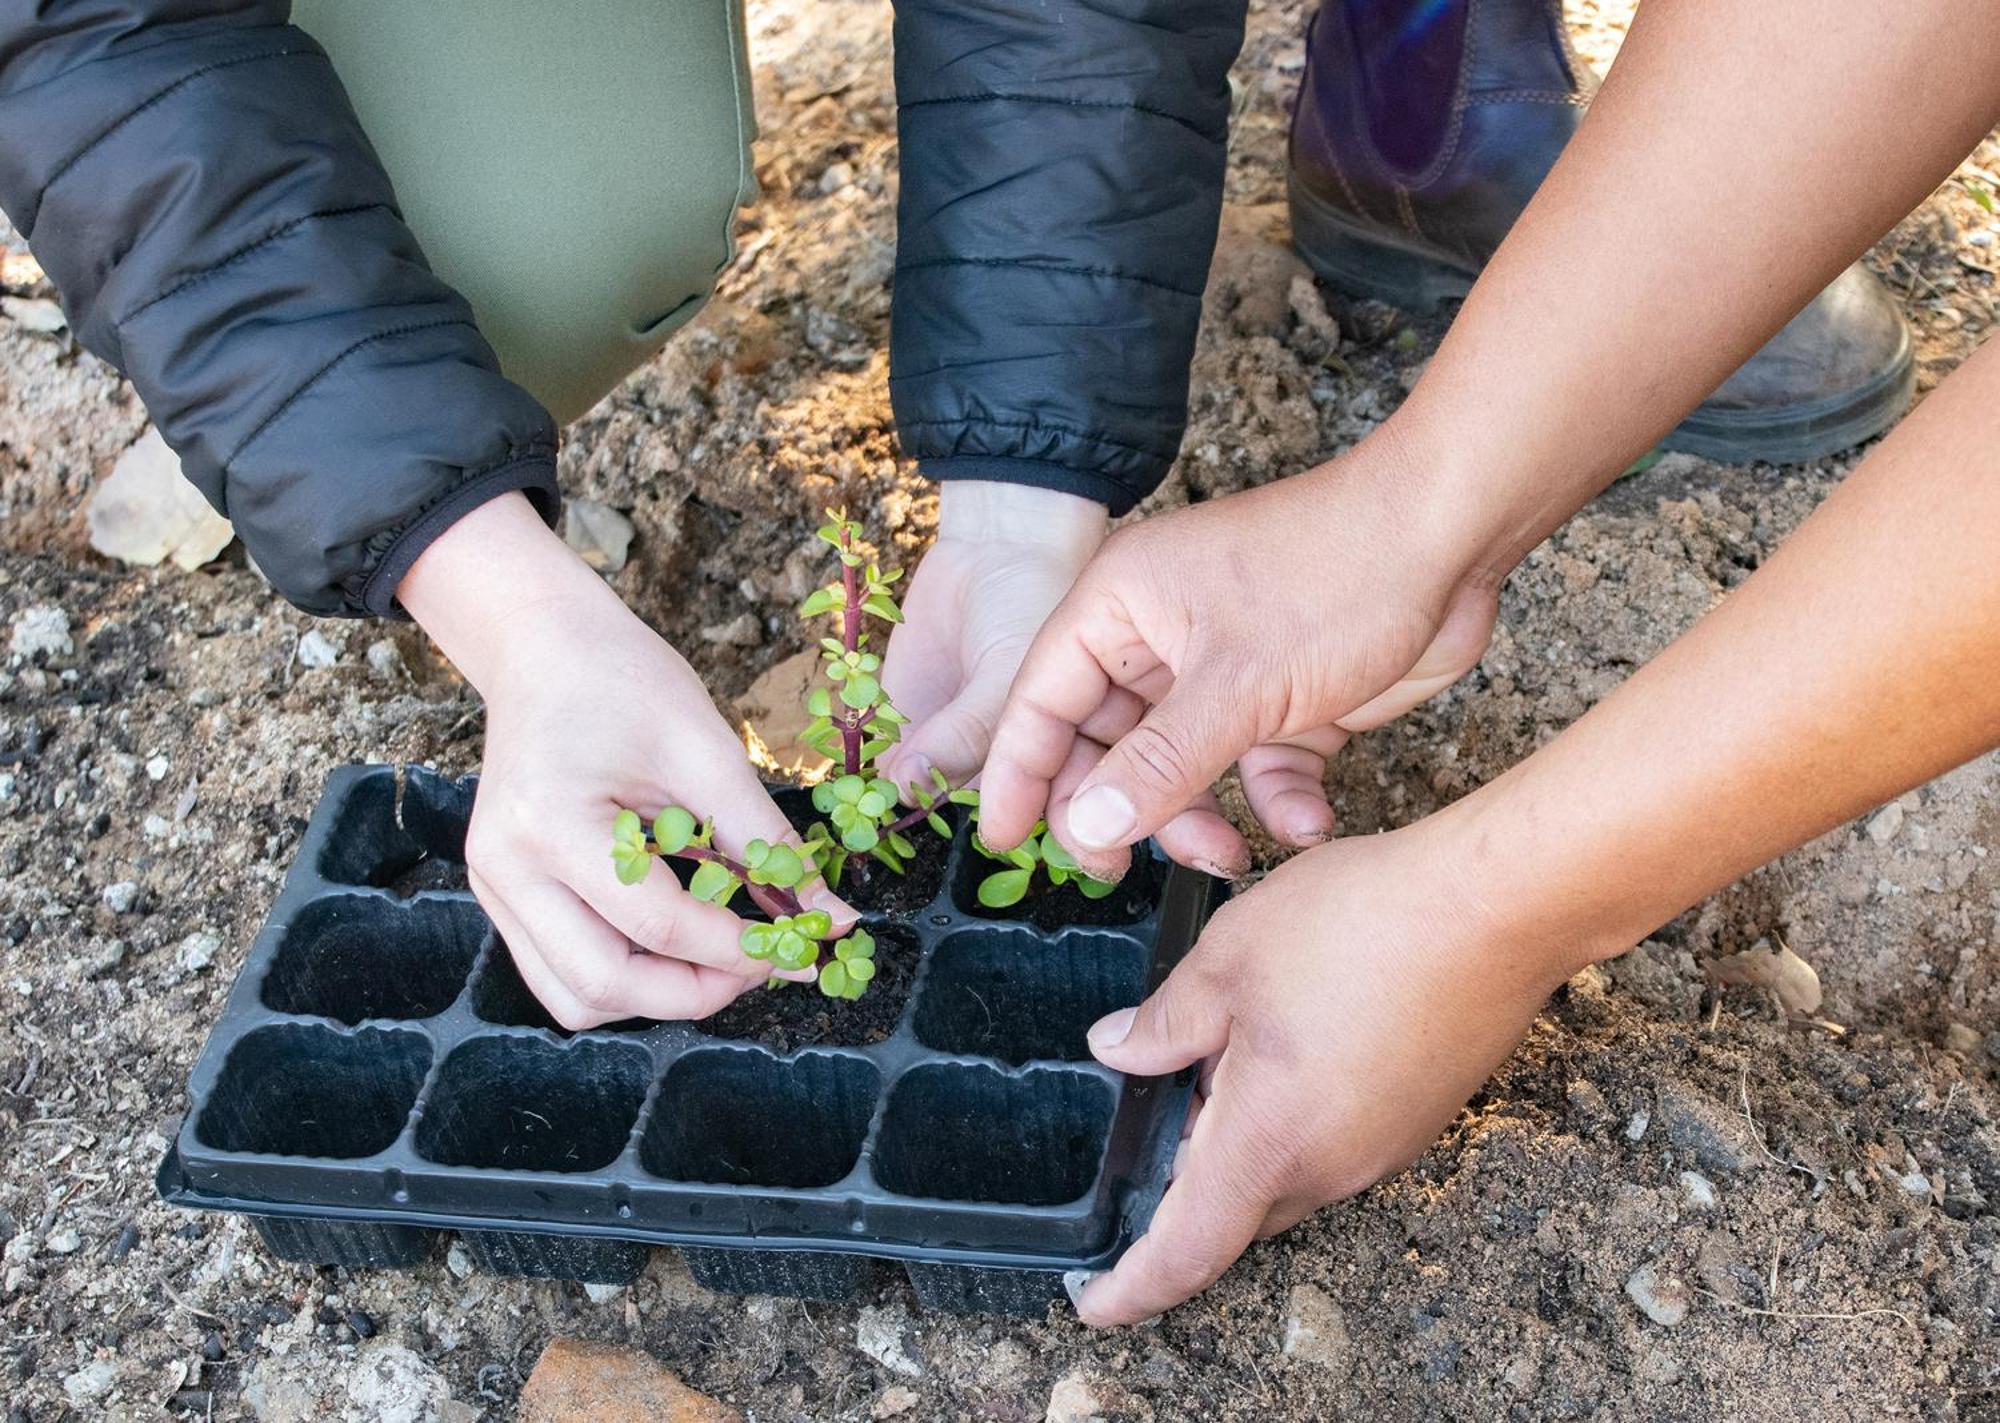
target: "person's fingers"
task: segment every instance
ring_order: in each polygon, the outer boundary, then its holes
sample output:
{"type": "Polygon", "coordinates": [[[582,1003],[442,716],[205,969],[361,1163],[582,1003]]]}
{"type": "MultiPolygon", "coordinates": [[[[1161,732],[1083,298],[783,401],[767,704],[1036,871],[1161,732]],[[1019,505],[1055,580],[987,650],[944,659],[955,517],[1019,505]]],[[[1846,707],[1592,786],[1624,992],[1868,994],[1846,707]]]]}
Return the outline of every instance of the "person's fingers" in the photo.
{"type": "Polygon", "coordinates": [[[1058,842],[1071,851],[1086,874],[1106,882],[1120,881],[1130,868],[1133,852],[1124,846],[1105,851],[1078,851],[1071,845],[1067,825],[1068,806],[1075,792],[1108,748],[1086,735],[1079,734],[1073,742],[1064,764],[1051,781],[1046,816],[1047,822],[1058,842]]]}
{"type": "Polygon", "coordinates": [[[1089,1282],[1078,1301],[1078,1315],[1086,1325],[1099,1326],[1138,1323],[1173,1307],[1214,1283],[1251,1243],[1269,1211],[1270,1198],[1260,1184],[1262,1174],[1249,1170],[1246,1155],[1227,1123],[1224,1104],[1205,1107],[1185,1145],[1180,1175],[1168,1188],[1148,1228],[1109,1272],[1089,1282]]]}
{"type": "Polygon", "coordinates": [[[1351,734],[1339,727],[1330,726],[1274,743],[1262,744],[1243,753],[1238,763],[1245,796],[1253,813],[1269,832],[1281,842],[1297,848],[1326,841],[1333,834],[1334,818],[1323,787],[1327,759],[1343,746],[1351,734]]]}
{"type": "Polygon", "coordinates": [[[1250,867],[1249,848],[1243,837],[1223,815],[1215,795],[1210,791],[1197,798],[1196,802],[1162,827],[1155,837],[1164,852],[1175,861],[1222,879],[1235,879],[1247,874],[1250,867]]]}
{"type": "Polygon", "coordinates": [[[967,784],[983,767],[1018,658],[1019,644],[1010,649],[1000,647],[974,664],[962,688],[942,708],[906,727],[903,739],[883,754],[878,764],[884,776],[901,788],[916,783],[929,792],[933,767],[955,786],[967,784]]]}
{"type": "Polygon", "coordinates": [[[596,914],[568,887],[553,880],[523,879],[509,886],[507,906],[527,941],[573,1001],[572,1018],[587,1017],[592,1021],[568,1021],[554,1004],[544,1004],[564,1027],[573,1029],[635,1017],[662,1020],[705,1018],[753,986],[753,979],[649,952],[635,952],[632,943],[596,914]]]}
{"type": "MultiPolygon", "coordinates": [[[[667,866],[655,863],[641,882],[629,885],[619,880],[608,856],[579,856],[562,868],[562,878],[592,911],[627,940],[654,955],[702,965],[759,983],[771,975],[771,966],[745,956],[740,945],[744,922],[728,909],[697,899],[685,891],[667,866]]],[[[731,904],[741,904],[745,896],[741,889],[731,904]]]]}
{"type": "MultiPolygon", "coordinates": [[[[751,839],[802,847],[802,840],[760,781],[740,746],[718,720],[720,743],[703,749],[705,754],[689,757],[674,782],[673,790],[687,798],[684,809],[714,821],[716,847],[740,862],[751,839]]],[[[858,913],[815,876],[798,887],[798,898],[805,907],[821,909],[832,917],[837,935],[858,920],[858,913]]]]}
{"type": "Polygon", "coordinates": [[[468,867],[469,886],[494,925],[504,949],[508,952],[523,983],[536,1000],[560,1025],[586,1027],[612,1020],[591,1015],[574,999],[536,949],[527,932],[490,883],[484,880],[478,870],[468,867]]]}
{"type": "Polygon", "coordinates": [[[1080,724],[1097,711],[1113,682],[1085,639],[1087,594],[1081,583],[1043,626],[1023,661],[996,723],[981,782],[981,835],[995,849],[1010,849],[1020,844],[1047,809],[1051,784],[1067,761],[1080,724]]]}
{"type": "Polygon", "coordinates": [[[1227,1041],[1229,1028],[1229,993],[1220,978],[1215,954],[1198,945],[1150,996],[1136,1007],[1119,1010],[1095,1022],[1087,1037],[1093,1056],[1110,1068],[1138,1076],[1167,1075],[1222,1050],[1227,1041]]]}
{"type": "Polygon", "coordinates": [[[1183,676],[1134,728],[1112,746],[1070,803],[1066,821],[1074,852],[1103,850],[1133,843],[1153,834],[1196,800],[1250,743],[1255,733],[1239,688],[1217,684],[1197,688],[1183,676]]]}
{"type": "Polygon", "coordinates": [[[1258,1228],[1257,1239],[1266,1239],[1286,1231],[1312,1215],[1320,1208],[1318,1204],[1301,1197],[1287,1197],[1276,1202],[1267,1212],[1265,1219],[1258,1228]]]}

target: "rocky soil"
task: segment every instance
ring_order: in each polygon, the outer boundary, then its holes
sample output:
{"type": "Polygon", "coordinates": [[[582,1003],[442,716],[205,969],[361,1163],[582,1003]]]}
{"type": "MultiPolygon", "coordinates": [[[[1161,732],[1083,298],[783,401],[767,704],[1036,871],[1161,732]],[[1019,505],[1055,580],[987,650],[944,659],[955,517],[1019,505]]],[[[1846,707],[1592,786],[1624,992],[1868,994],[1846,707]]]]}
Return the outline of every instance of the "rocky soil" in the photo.
{"type": "MultiPolygon", "coordinates": [[[[1059,1313],[1045,1323],[921,1318],[900,1285],[853,1308],[709,1295],[666,1255],[622,1292],[482,1278],[456,1253],[408,1274],[356,1275],[275,1263],[237,1220],[186,1217],[155,1202],[150,1177],[182,1111],[181,1086],[331,766],[367,758],[477,764],[480,707],[413,628],[313,623],[278,603],[235,551],[198,572],[127,569],[89,552],[84,506],[146,421],[129,387],[51,328],[47,285],[5,227],[0,333],[0,823],[0,1389],[15,1420],[80,1417],[505,1419],[550,1336],[634,1344],[755,1420],[1563,1417],[1980,1418],[2000,1416],[1996,939],[2000,939],[2000,759],[1989,756],[1825,837],[1678,920],[1632,955],[1570,983],[1494,1082],[1410,1172],[1253,1251],[1210,1295],[1148,1327],[1093,1336],[1059,1313]],[[1715,988],[1706,965],[1763,941],[1786,943],[1818,968],[1829,1026],[1786,1026],[1756,990],[1715,988]]],[[[935,501],[897,455],[884,384],[896,169],[887,5],[859,0],[754,3],[765,201],[745,218],[740,257],[702,321],[570,432],[567,489],[627,514],[636,532],[615,586],[695,659],[725,703],[801,645],[787,610],[818,574],[807,545],[816,509],[846,501],[905,563],[923,549],[935,501]]],[[[1672,456],[1620,484],[1535,553],[1507,589],[1494,648],[1461,687],[1345,753],[1331,776],[1348,834],[1407,822],[1499,773],[1575,718],[1741,581],[1840,478],[1847,462],[1738,469],[1672,456]]],[[[1301,0],[1259,4],[1243,61],[1229,221],[1195,376],[1194,428],[1158,509],[1289,473],[1351,444],[1403,398],[1442,326],[1316,290],[1279,245],[1283,109],[1300,67],[1301,0]]],[[[1995,144],[1871,255],[1914,323],[1928,388],[1995,323],[1995,220],[1971,195],[2000,172],[1995,144]]],[[[1628,7],[1572,5],[1586,53],[1608,60],[1628,7]]]]}

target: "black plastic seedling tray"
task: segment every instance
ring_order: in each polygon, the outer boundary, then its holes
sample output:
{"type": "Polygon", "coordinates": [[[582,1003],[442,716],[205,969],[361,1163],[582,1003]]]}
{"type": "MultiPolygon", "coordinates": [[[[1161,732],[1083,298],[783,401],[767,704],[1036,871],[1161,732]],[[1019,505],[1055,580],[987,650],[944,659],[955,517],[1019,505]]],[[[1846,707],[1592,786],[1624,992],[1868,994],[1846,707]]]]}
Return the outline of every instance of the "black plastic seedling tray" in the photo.
{"type": "Polygon", "coordinates": [[[429,1256],[441,1231],[457,1232],[478,1266],[500,1273],[618,1284],[636,1278],[653,1246],[679,1247],[696,1279],[717,1289],[838,1300],[872,1288],[886,1265],[903,1267],[926,1308],[1041,1315],[1068,1271],[1104,1269],[1144,1227],[1165,1185],[1192,1078],[1129,1079],[1090,1060],[1084,1033],[1101,1014],[1137,1002],[1191,946],[1218,888],[1150,851],[1096,917],[1130,920],[1049,931],[978,908],[972,890],[987,867],[960,826],[937,894],[916,913],[863,916],[889,953],[917,954],[915,984],[892,1034],[871,1046],[804,1046],[786,1054],[685,1023],[626,1023],[574,1034],[558,1029],[528,994],[459,868],[475,786],[423,768],[347,767],[333,773],[283,889],[190,1079],[190,1109],[158,1176],[162,1194],[176,1205],[248,1213],[279,1257],[360,1268],[410,1266],[429,1256]]]}

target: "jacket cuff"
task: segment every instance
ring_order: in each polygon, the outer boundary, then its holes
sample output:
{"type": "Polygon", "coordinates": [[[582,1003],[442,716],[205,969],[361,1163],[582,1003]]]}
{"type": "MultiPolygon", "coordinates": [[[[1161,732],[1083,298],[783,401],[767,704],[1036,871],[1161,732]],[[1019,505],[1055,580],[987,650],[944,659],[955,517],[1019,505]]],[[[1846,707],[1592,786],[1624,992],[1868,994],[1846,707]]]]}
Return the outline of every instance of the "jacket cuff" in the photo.
{"type": "Polygon", "coordinates": [[[919,459],[919,473],[938,482],[960,479],[1022,484],[1084,497],[1105,505],[1111,518],[1130,512],[1139,498],[1128,485],[1095,472],[1037,459],[979,455],[963,455],[919,459]]]}
{"type": "Polygon", "coordinates": [[[467,477],[399,528],[383,532],[371,541],[370,570],[364,575],[352,611],[357,615],[409,619],[394,596],[398,585],[421,554],[458,519],[492,499],[517,490],[525,493],[546,524],[554,529],[562,508],[552,449],[519,454],[467,477]]]}

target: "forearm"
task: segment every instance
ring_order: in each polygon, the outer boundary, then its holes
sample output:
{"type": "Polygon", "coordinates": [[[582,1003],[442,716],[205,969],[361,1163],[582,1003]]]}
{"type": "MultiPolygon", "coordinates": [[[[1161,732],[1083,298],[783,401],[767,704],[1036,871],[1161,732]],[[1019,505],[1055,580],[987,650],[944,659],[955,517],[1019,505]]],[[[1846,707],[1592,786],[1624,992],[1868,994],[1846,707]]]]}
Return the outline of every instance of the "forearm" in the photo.
{"type": "Polygon", "coordinates": [[[1915,205],[2000,117],[2000,89],[1989,60],[2000,44],[2000,8],[1917,0],[1888,12],[1866,0],[1779,0],[1751,6],[1648,0],[1580,131],[1484,274],[1393,428],[1418,462],[1437,472],[1430,497],[1461,558],[1498,575],[1659,439],[1884,230],[1915,205]]]}
{"type": "Polygon", "coordinates": [[[1439,817],[1468,874],[1468,894],[1510,935],[1549,951],[1563,967],[1620,951],[1700,897],[1832,826],[2000,743],[2000,497],[2000,420],[2000,348],[1988,346],[1902,425],[1760,570],[1716,611],[1549,746],[1439,817]]]}

